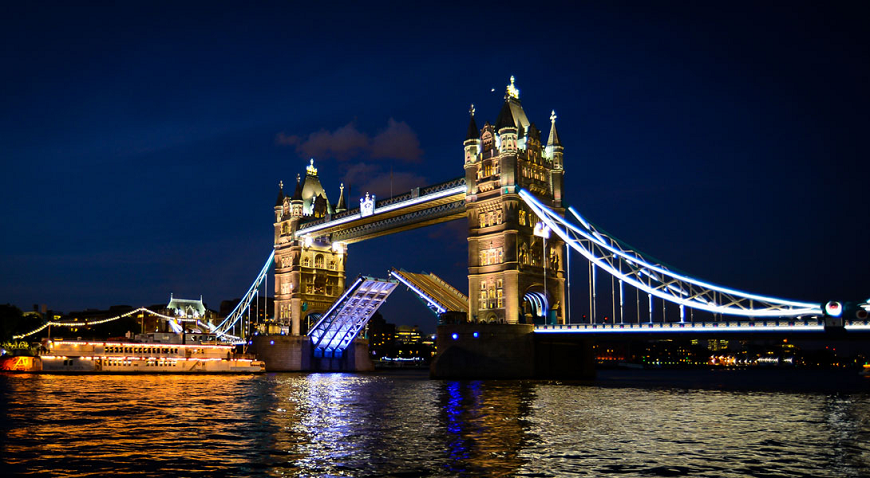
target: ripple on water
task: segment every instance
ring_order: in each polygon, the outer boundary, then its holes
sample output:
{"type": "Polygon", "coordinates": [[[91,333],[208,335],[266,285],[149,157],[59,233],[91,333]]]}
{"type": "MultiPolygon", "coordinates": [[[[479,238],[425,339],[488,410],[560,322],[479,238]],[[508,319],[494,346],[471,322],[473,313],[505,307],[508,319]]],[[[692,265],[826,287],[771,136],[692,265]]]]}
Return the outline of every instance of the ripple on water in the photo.
{"type": "Polygon", "coordinates": [[[0,376],[0,392],[5,413],[0,417],[4,440],[2,459],[6,475],[45,474],[68,477],[117,475],[158,476],[519,476],[610,475],[633,476],[807,476],[856,477],[870,474],[870,394],[860,391],[846,393],[706,387],[665,387],[644,377],[634,382],[622,376],[617,387],[605,380],[595,384],[522,381],[431,381],[423,374],[393,373],[365,375],[329,374],[274,374],[259,376],[0,376]]]}

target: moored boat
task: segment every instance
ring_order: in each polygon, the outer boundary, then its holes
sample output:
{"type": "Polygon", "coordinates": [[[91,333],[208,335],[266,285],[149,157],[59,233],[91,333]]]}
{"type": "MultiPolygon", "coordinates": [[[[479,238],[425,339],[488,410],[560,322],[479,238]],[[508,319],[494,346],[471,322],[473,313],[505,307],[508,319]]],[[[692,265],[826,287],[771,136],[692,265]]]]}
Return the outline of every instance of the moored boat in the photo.
{"type": "Polygon", "coordinates": [[[136,338],[142,341],[78,340],[53,339],[43,341],[34,355],[9,356],[0,358],[0,371],[32,373],[265,373],[264,363],[251,356],[234,353],[234,346],[208,341],[212,337],[183,335],[179,341],[174,334],[149,334],[136,338]]]}

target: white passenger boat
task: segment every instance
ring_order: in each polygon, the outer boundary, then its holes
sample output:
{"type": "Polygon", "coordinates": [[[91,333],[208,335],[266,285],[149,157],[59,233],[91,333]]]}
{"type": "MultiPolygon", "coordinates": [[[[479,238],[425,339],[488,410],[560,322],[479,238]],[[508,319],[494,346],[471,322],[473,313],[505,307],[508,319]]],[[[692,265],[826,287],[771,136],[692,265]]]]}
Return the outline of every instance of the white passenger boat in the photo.
{"type": "Polygon", "coordinates": [[[250,356],[234,353],[234,346],[211,341],[215,337],[202,334],[185,334],[181,336],[174,334],[154,334],[135,337],[140,340],[119,341],[50,339],[44,341],[33,356],[16,356],[0,358],[0,371],[50,373],[265,373],[264,363],[250,356]]]}

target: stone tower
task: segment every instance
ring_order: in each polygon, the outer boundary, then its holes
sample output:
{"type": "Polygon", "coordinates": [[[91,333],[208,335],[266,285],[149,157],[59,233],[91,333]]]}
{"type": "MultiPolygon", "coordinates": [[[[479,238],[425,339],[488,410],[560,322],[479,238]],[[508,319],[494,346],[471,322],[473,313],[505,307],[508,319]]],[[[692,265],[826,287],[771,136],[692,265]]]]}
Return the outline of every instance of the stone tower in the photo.
{"type": "Polygon", "coordinates": [[[305,220],[324,218],[328,219],[337,209],[346,209],[342,186],[339,201],[335,208],[330,204],[318,177],[318,173],[312,158],[303,181],[299,176],[293,196],[285,196],[281,185],[275,208],[275,261],[275,316],[274,329],[263,331],[270,333],[288,333],[298,335],[307,333],[309,327],[314,325],[317,314],[324,313],[345,290],[345,263],[347,252],[345,244],[329,242],[326,238],[306,240],[296,235],[300,223],[305,220]]]}
{"type": "Polygon", "coordinates": [[[512,76],[506,90],[504,103],[494,125],[487,122],[478,130],[473,104],[467,137],[464,141],[469,252],[469,322],[518,323],[564,323],[564,242],[554,234],[544,239],[541,221],[524,204],[518,193],[520,188],[528,190],[546,205],[563,215],[563,150],[555,126],[555,112],[550,116],[551,126],[547,144],[542,144],[540,130],[528,120],[519,98],[519,92],[512,76]]]}

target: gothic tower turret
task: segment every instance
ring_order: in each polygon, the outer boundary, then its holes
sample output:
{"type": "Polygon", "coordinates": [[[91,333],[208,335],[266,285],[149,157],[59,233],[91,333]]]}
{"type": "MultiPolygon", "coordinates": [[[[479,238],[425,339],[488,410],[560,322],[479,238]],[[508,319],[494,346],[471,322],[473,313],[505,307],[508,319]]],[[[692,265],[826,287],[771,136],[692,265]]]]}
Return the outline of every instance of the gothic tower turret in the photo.
{"type": "Polygon", "coordinates": [[[563,198],[562,195],[564,180],[563,155],[563,147],[559,139],[556,127],[556,112],[553,110],[550,117],[551,123],[551,128],[546,149],[546,153],[552,163],[551,180],[555,202],[557,206],[561,207],[563,198]]]}
{"type": "Polygon", "coordinates": [[[345,188],[343,182],[340,185],[340,193],[339,198],[334,209],[335,213],[339,213],[347,211],[346,201],[344,191],[345,188]]]}
{"type": "Polygon", "coordinates": [[[469,111],[470,115],[470,120],[467,134],[464,142],[465,156],[465,164],[473,163],[477,161],[480,153],[480,131],[477,126],[474,116],[475,112],[475,106],[472,104],[469,111]]]}
{"type": "Polygon", "coordinates": [[[302,188],[301,177],[297,173],[297,182],[295,190],[293,195],[290,201],[290,216],[293,218],[301,218],[303,215],[303,209],[302,188]]]}

